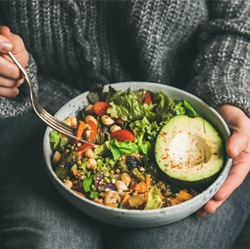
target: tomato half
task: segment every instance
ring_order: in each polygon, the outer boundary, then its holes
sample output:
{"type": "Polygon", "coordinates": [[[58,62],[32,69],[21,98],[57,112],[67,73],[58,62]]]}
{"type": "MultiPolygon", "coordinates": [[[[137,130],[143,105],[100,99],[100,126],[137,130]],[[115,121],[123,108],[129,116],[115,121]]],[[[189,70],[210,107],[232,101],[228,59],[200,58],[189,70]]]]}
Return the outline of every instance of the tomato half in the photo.
{"type": "Polygon", "coordinates": [[[92,148],[94,147],[90,144],[86,143],[82,144],[81,146],[77,147],[75,147],[74,151],[83,153],[87,150],[91,148],[92,148]]]}
{"type": "Polygon", "coordinates": [[[127,141],[125,140],[134,141],[135,137],[132,132],[129,131],[125,129],[120,129],[122,130],[118,130],[110,134],[111,139],[115,139],[120,142],[127,141]]]}
{"type": "Polygon", "coordinates": [[[103,116],[103,115],[107,114],[107,110],[110,106],[108,102],[104,102],[104,101],[102,102],[96,102],[93,106],[93,110],[95,114],[99,116],[103,116]]]}
{"type": "Polygon", "coordinates": [[[150,104],[148,103],[152,102],[152,95],[150,91],[147,91],[145,94],[143,102],[145,104],[150,104]]]}

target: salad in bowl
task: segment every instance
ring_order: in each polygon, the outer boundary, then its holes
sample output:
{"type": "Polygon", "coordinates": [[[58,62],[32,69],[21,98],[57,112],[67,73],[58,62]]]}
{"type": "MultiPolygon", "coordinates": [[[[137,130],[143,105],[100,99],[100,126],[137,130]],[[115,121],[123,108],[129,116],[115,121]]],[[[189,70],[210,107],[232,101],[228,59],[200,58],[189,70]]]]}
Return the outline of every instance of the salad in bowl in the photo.
{"type": "Polygon", "coordinates": [[[44,155],[46,169],[51,180],[62,195],[74,206],[86,214],[100,221],[117,226],[143,228],[160,226],[175,222],[192,214],[204,205],[217,191],[223,183],[227,176],[231,166],[231,159],[227,157],[224,148],[225,143],[230,133],[226,124],[219,114],[200,99],[185,91],[158,83],[142,82],[124,82],[107,85],[101,85],[89,92],[82,93],[67,103],[54,115],[59,119],[74,127],[76,131],[76,139],[72,140],[47,127],[44,137],[44,155]]]}
{"type": "Polygon", "coordinates": [[[99,84],[87,95],[88,103],[74,116],[69,116],[63,121],[76,129],[76,139],[72,140],[54,130],[50,131],[50,141],[53,151],[52,162],[56,175],[66,186],[77,194],[99,204],[114,208],[148,210],[173,206],[184,202],[194,197],[218,175],[223,167],[224,159],[223,141],[216,129],[207,121],[198,114],[189,102],[184,99],[175,100],[162,91],[156,92],[141,88],[137,90],[116,90],[110,85],[107,91],[103,91],[103,85],[99,84]],[[81,137],[87,142],[80,142],[81,137]]]}

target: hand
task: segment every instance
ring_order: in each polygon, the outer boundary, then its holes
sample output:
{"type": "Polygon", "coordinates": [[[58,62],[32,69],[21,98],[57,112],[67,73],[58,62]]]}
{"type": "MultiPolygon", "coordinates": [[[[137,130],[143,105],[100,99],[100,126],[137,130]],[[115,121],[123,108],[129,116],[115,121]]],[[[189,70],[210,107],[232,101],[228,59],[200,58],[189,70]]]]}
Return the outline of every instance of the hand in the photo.
{"type": "Polygon", "coordinates": [[[211,214],[215,213],[216,209],[228,198],[237,187],[241,185],[248,173],[250,169],[250,120],[242,110],[234,106],[230,105],[221,105],[218,109],[218,111],[224,119],[230,129],[232,133],[226,144],[227,155],[233,159],[232,166],[228,176],[225,181],[221,187],[212,199],[200,210],[196,213],[200,216],[203,216],[207,213],[211,214]]]}
{"type": "Polygon", "coordinates": [[[16,57],[23,67],[26,67],[29,57],[28,53],[21,38],[16,35],[11,33],[8,27],[2,25],[0,28],[0,96],[4,97],[13,98],[19,93],[18,87],[23,83],[24,79],[23,75],[18,68],[11,59],[7,53],[11,51],[16,57]]]}

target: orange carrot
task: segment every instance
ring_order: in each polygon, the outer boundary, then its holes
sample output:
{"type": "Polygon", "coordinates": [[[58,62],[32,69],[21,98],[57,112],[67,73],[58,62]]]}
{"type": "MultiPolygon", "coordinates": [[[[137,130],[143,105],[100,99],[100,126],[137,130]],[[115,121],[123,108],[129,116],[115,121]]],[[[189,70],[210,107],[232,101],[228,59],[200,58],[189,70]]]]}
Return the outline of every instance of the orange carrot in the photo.
{"type": "Polygon", "coordinates": [[[80,174],[78,170],[76,169],[73,169],[72,172],[72,174],[77,178],[81,177],[80,176],[80,174]]]}
{"type": "Polygon", "coordinates": [[[192,195],[191,195],[187,192],[183,190],[180,190],[176,198],[176,200],[182,202],[188,200],[192,198],[192,195]]]}
{"type": "Polygon", "coordinates": [[[82,136],[84,130],[86,126],[85,122],[84,122],[80,120],[79,123],[77,130],[76,138],[77,142],[82,136]]]}
{"type": "Polygon", "coordinates": [[[151,183],[151,175],[149,174],[147,174],[145,178],[145,182],[147,186],[147,191],[150,187],[151,183]]]}
{"type": "Polygon", "coordinates": [[[143,193],[146,192],[147,188],[147,186],[145,182],[141,182],[137,184],[134,189],[135,191],[135,192],[139,193],[143,193]]]}
{"type": "Polygon", "coordinates": [[[126,192],[121,203],[123,205],[126,203],[131,196],[129,193],[130,192],[126,192]]]}

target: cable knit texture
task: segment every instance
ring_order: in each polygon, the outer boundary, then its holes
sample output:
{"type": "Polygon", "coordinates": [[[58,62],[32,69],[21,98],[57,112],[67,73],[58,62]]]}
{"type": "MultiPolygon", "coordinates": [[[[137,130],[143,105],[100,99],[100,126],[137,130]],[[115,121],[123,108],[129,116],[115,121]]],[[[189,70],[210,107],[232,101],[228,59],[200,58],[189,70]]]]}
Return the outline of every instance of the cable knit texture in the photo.
{"type": "MultiPolygon", "coordinates": [[[[31,56],[28,66],[28,70],[36,89],[39,84],[38,94],[45,106],[51,107],[53,97],[55,103],[53,111],[64,103],[56,103],[55,96],[65,94],[65,101],[81,92],[89,89],[94,82],[110,83],[124,81],[148,81],[171,85],[185,89],[200,97],[213,107],[225,103],[232,104],[242,108],[250,117],[250,0],[227,0],[207,1],[203,0],[127,1],[86,1],[64,0],[59,1],[45,0],[13,0],[11,1],[0,1],[0,23],[9,26],[13,32],[21,36],[31,56]]],[[[28,96],[25,92],[13,100],[0,98],[0,118],[17,115],[30,108],[28,96]]]]}

